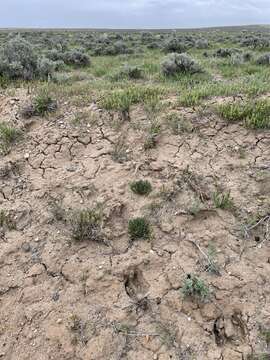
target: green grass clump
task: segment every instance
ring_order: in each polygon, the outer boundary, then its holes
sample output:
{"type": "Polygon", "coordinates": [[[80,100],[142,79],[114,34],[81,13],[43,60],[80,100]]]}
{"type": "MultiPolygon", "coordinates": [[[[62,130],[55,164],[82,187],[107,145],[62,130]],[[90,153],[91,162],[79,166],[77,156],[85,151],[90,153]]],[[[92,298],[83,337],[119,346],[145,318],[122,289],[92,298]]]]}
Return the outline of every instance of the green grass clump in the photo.
{"type": "Polygon", "coordinates": [[[151,121],[148,128],[147,127],[147,132],[144,143],[144,149],[147,150],[155,148],[157,144],[157,138],[161,130],[161,126],[159,122],[156,120],[152,121],[151,121]]]}
{"type": "Polygon", "coordinates": [[[152,191],[152,187],[150,182],[147,180],[139,180],[137,181],[133,181],[130,185],[131,190],[135,193],[139,195],[147,195],[152,191]]]}
{"type": "Polygon", "coordinates": [[[192,274],[188,274],[185,280],[182,288],[182,292],[184,296],[185,297],[189,297],[203,301],[209,297],[210,291],[208,287],[203,280],[198,277],[197,276],[192,274]]]}
{"type": "Polygon", "coordinates": [[[42,90],[33,100],[33,114],[36,115],[45,116],[52,112],[56,110],[57,106],[57,105],[56,101],[52,99],[51,95],[45,90],[42,90]]]}
{"type": "Polygon", "coordinates": [[[3,153],[1,154],[6,155],[10,150],[11,145],[20,137],[21,133],[21,131],[15,128],[4,123],[0,123],[0,153],[3,153]]]}
{"type": "Polygon", "coordinates": [[[99,212],[95,210],[89,209],[77,211],[73,213],[70,220],[72,232],[72,237],[74,240],[79,242],[88,240],[89,241],[94,241],[98,242],[102,241],[101,230],[101,216],[99,212]]]}
{"type": "Polygon", "coordinates": [[[252,102],[254,101],[242,103],[244,102],[227,103],[219,105],[217,109],[218,112],[221,117],[230,122],[244,121],[246,127],[254,129],[270,129],[270,104],[269,100],[261,99],[263,100],[259,100],[252,102]]]}
{"type": "Polygon", "coordinates": [[[213,194],[213,201],[216,208],[218,208],[226,210],[231,209],[233,206],[233,202],[231,198],[230,192],[226,192],[224,193],[217,191],[213,194]]]}
{"type": "Polygon", "coordinates": [[[137,218],[136,218],[129,220],[128,227],[128,232],[130,236],[131,240],[140,239],[149,239],[151,234],[150,224],[149,223],[145,218],[139,217],[137,218]]]}
{"type": "Polygon", "coordinates": [[[247,360],[269,360],[269,353],[264,353],[260,354],[256,354],[248,355],[247,360]]]}
{"type": "Polygon", "coordinates": [[[129,111],[131,105],[147,102],[147,100],[151,99],[154,97],[160,96],[162,92],[160,88],[149,87],[135,86],[129,86],[124,89],[120,89],[114,90],[104,95],[100,102],[101,107],[106,110],[125,111],[129,111]]]}

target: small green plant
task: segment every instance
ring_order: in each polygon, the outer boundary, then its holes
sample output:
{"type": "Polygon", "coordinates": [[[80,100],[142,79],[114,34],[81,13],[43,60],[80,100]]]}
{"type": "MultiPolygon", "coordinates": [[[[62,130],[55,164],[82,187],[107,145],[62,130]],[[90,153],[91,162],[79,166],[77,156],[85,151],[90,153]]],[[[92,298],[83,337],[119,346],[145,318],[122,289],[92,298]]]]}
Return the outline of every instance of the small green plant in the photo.
{"type": "Polygon", "coordinates": [[[139,180],[137,181],[133,181],[130,185],[131,190],[135,193],[139,195],[147,195],[152,191],[152,187],[150,182],[147,180],[139,180]]]}
{"type": "Polygon", "coordinates": [[[263,353],[259,354],[254,354],[248,355],[247,360],[269,360],[270,356],[269,358],[269,353],[263,353]]]}
{"type": "Polygon", "coordinates": [[[139,217],[129,220],[128,227],[128,232],[130,236],[131,240],[142,239],[149,239],[151,234],[150,224],[149,223],[146,219],[141,217],[139,217]]]}
{"type": "Polygon", "coordinates": [[[207,255],[208,259],[208,262],[206,266],[206,271],[213,274],[218,275],[220,275],[220,268],[217,262],[216,256],[217,258],[217,253],[216,249],[213,244],[209,244],[208,247],[207,255]]]}
{"type": "Polygon", "coordinates": [[[57,104],[55,100],[54,101],[48,91],[44,89],[33,99],[33,111],[34,115],[39,115],[43,117],[56,110],[57,106],[57,104]]]}
{"type": "Polygon", "coordinates": [[[15,128],[4,123],[0,123],[0,153],[3,153],[1,154],[6,155],[10,150],[11,145],[19,138],[22,133],[21,132],[21,131],[15,128]]]}
{"type": "Polygon", "coordinates": [[[225,192],[225,193],[217,191],[213,194],[213,202],[216,208],[224,209],[225,210],[232,209],[233,205],[233,202],[231,197],[230,192],[225,192]]]}
{"type": "Polygon", "coordinates": [[[188,214],[195,216],[199,214],[204,208],[204,206],[200,199],[196,198],[192,200],[188,208],[187,209],[188,214]]]}
{"type": "Polygon", "coordinates": [[[210,291],[208,287],[202,279],[193,274],[188,274],[185,280],[182,288],[182,292],[184,296],[185,297],[189,297],[203,301],[207,299],[210,295],[210,291]]]}
{"type": "Polygon", "coordinates": [[[86,241],[86,240],[99,242],[103,241],[101,230],[101,214],[97,210],[88,209],[84,210],[77,211],[73,213],[70,220],[72,232],[72,238],[76,241],[80,242],[81,241],[86,241]]]}
{"type": "Polygon", "coordinates": [[[135,329],[134,326],[128,324],[122,323],[115,323],[113,324],[114,328],[114,331],[115,329],[116,333],[121,333],[125,335],[129,335],[131,333],[135,333],[135,329]]]}
{"type": "Polygon", "coordinates": [[[157,143],[157,137],[159,134],[161,130],[161,126],[159,122],[156,120],[153,121],[152,120],[147,130],[147,133],[144,144],[144,149],[147,150],[151,149],[156,147],[157,143]]]}
{"type": "Polygon", "coordinates": [[[264,329],[261,331],[261,335],[262,337],[265,341],[268,347],[270,344],[270,329],[268,328],[269,329],[264,329]]]}

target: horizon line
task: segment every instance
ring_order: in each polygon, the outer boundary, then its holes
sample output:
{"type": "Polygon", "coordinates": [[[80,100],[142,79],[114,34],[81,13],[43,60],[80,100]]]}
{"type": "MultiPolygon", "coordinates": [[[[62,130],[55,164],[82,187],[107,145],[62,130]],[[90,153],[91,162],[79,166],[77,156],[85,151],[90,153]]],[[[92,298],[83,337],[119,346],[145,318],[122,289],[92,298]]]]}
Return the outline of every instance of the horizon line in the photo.
{"type": "Polygon", "coordinates": [[[221,28],[224,29],[228,28],[251,27],[270,27],[270,23],[268,24],[254,24],[232,25],[222,25],[210,26],[188,27],[170,27],[172,28],[166,27],[162,28],[156,27],[142,27],[126,28],[118,27],[120,28],[112,27],[55,27],[40,27],[36,26],[32,27],[28,26],[24,27],[17,27],[13,26],[0,28],[0,31],[8,31],[29,30],[54,30],[77,31],[83,30],[92,31],[160,31],[166,31],[189,30],[194,30],[217,29],[221,28]]]}

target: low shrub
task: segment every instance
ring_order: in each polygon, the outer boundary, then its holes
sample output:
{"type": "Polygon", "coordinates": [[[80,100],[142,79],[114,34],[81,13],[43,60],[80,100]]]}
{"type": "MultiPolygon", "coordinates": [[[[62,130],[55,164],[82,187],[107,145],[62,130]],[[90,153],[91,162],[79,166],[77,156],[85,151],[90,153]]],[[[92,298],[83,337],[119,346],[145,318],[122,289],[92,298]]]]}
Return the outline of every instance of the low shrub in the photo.
{"type": "Polygon", "coordinates": [[[136,218],[129,220],[128,227],[128,232],[131,239],[131,240],[140,239],[149,239],[151,234],[150,224],[149,223],[145,218],[139,217],[137,218],[136,218]]]}
{"type": "Polygon", "coordinates": [[[7,124],[2,122],[1,124],[0,122],[0,152],[2,155],[6,155],[10,150],[11,145],[22,135],[21,131],[7,124]]]}
{"type": "Polygon", "coordinates": [[[210,291],[208,287],[202,279],[193,274],[188,274],[185,280],[182,288],[182,292],[185,298],[186,297],[190,297],[194,299],[202,301],[206,300],[209,296],[210,295],[210,291]]]}
{"type": "Polygon", "coordinates": [[[257,58],[256,63],[258,65],[270,65],[270,53],[265,53],[267,54],[264,54],[257,58]]]}
{"type": "Polygon", "coordinates": [[[197,73],[202,72],[202,68],[201,67],[193,58],[186,54],[180,54],[172,53],[165,57],[161,64],[162,73],[167,76],[174,75],[175,75],[179,73],[186,73],[193,74],[197,73]]]}
{"type": "Polygon", "coordinates": [[[37,76],[37,57],[35,53],[32,45],[27,41],[19,36],[16,36],[8,41],[3,47],[0,56],[0,75],[6,77],[10,79],[19,79],[30,80],[37,76]]]}
{"type": "Polygon", "coordinates": [[[152,187],[150,182],[147,180],[139,180],[137,181],[133,181],[130,185],[130,189],[135,193],[139,195],[147,195],[152,191],[152,187]]]}
{"type": "Polygon", "coordinates": [[[47,115],[49,113],[54,112],[57,108],[57,103],[51,96],[47,90],[42,90],[33,100],[33,109],[34,115],[38,115],[43,116],[47,115]]]}
{"type": "Polygon", "coordinates": [[[186,45],[179,39],[172,37],[174,38],[167,39],[164,44],[163,47],[163,51],[164,51],[168,53],[182,53],[186,51],[187,49],[186,45]]]}
{"type": "Polygon", "coordinates": [[[94,241],[99,242],[103,240],[101,233],[101,217],[100,213],[95,210],[89,209],[84,210],[76,211],[71,215],[70,221],[72,232],[72,238],[76,241],[80,242],[81,241],[94,241]]]}
{"type": "Polygon", "coordinates": [[[89,65],[90,65],[90,57],[85,53],[79,50],[74,49],[68,51],[63,54],[63,60],[67,65],[71,65],[77,67],[85,67],[89,65]]]}
{"type": "Polygon", "coordinates": [[[217,50],[214,54],[216,57],[225,58],[229,57],[233,54],[233,50],[231,49],[225,48],[221,48],[217,50]]]}
{"type": "Polygon", "coordinates": [[[198,49],[207,49],[209,46],[208,40],[206,39],[199,39],[195,41],[195,47],[198,49]]]}

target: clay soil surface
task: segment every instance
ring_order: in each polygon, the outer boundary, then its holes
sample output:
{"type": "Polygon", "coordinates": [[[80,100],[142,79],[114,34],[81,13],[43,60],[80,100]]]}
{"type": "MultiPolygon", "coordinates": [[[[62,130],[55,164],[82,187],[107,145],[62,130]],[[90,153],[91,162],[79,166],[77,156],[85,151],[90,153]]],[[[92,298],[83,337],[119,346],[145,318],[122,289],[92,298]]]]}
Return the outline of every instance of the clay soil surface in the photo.
{"type": "Polygon", "coordinates": [[[147,118],[139,105],[130,110],[130,121],[122,122],[117,113],[109,114],[90,101],[80,110],[89,114],[93,121],[79,126],[72,125],[72,107],[66,102],[60,103],[58,112],[47,118],[34,117],[26,121],[21,118],[19,109],[31,96],[19,88],[12,95],[2,94],[0,98],[0,120],[24,130],[24,135],[0,161],[0,207],[14,226],[2,225],[0,237],[0,359],[11,360],[143,360],[158,359],[235,360],[252,359],[251,354],[267,354],[267,342],[262,334],[270,325],[270,260],[269,243],[270,133],[264,130],[250,130],[237,123],[228,124],[214,114],[176,107],[173,111],[183,112],[191,125],[191,130],[175,136],[165,127],[158,137],[156,147],[148,151],[144,150],[144,126],[147,118]],[[69,219],[74,210],[92,209],[98,206],[102,211],[102,241],[74,241],[69,219]],[[149,220],[152,232],[150,239],[129,240],[128,220],[142,215],[149,220]],[[185,282],[192,273],[203,280],[209,291],[207,298],[185,297],[182,290],[185,282]],[[136,195],[130,189],[130,182],[139,179],[149,180],[154,190],[147,196],[136,195]],[[217,191],[230,194],[230,207],[224,210],[214,205],[213,196],[217,191]]]}

